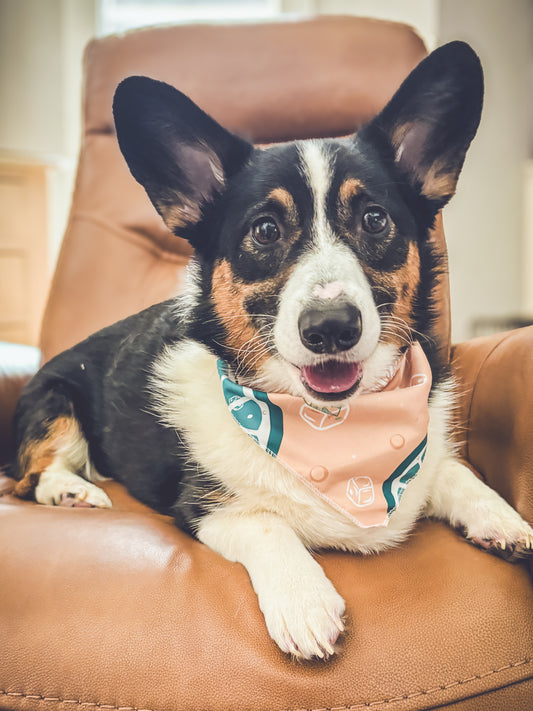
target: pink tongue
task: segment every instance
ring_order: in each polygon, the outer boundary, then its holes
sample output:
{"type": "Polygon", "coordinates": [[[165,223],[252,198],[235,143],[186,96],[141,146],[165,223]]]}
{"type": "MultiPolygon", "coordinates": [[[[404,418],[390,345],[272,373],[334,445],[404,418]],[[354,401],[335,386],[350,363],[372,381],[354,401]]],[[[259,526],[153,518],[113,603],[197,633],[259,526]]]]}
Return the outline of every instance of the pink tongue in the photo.
{"type": "Polygon", "coordinates": [[[348,390],[356,384],[362,375],[362,369],[360,363],[353,363],[341,362],[332,360],[317,366],[304,366],[301,370],[301,377],[304,383],[310,387],[314,391],[322,393],[340,393],[348,390]]]}

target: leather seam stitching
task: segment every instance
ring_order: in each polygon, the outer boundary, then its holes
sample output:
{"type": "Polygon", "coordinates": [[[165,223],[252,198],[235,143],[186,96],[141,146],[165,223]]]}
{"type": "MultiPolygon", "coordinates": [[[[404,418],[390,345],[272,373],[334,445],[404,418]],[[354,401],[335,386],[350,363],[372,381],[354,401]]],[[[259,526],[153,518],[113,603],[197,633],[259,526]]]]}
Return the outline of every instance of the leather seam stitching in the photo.
{"type": "MultiPolygon", "coordinates": [[[[447,690],[495,675],[513,669],[531,664],[533,660],[529,657],[517,662],[512,662],[500,668],[480,674],[476,674],[464,679],[407,694],[398,695],[390,698],[361,703],[348,706],[337,706],[312,709],[300,709],[292,711],[355,711],[366,708],[374,708],[395,702],[409,700],[447,690]]],[[[46,696],[21,692],[10,692],[0,689],[0,697],[19,698],[32,701],[51,702],[73,705],[83,708],[95,708],[107,711],[155,711],[134,706],[119,706],[97,702],[85,702],[74,699],[63,699],[59,697],[46,696]]]]}

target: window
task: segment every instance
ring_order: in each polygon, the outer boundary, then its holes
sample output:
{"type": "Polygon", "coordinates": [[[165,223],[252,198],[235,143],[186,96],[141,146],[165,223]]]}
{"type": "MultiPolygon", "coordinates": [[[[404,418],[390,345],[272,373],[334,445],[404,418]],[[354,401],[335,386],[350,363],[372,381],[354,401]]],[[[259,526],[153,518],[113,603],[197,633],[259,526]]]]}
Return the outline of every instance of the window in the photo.
{"type": "Polygon", "coordinates": [[[280,0],[100,0],[100,34],[107,34],[121,32],[142,26],[185,22],[226,20],[231,21],[253,19],[264,19],[272,17],[278,13],[280,0]]]}

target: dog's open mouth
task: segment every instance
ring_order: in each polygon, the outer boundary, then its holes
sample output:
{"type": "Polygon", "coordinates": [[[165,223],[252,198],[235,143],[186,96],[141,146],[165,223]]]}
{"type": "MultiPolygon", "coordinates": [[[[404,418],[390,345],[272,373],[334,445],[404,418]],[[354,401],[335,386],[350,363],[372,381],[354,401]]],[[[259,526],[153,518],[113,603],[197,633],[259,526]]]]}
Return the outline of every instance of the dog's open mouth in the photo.
{"type": "Polygon", "coordinates": [[[308,390],[322,399],[343,399],[354,393],[361,380],[363,373],[361,362],[348,362],[332,360],[326,362],[311,366],[303,366],[300,370],[301,380],[308,390]]]}

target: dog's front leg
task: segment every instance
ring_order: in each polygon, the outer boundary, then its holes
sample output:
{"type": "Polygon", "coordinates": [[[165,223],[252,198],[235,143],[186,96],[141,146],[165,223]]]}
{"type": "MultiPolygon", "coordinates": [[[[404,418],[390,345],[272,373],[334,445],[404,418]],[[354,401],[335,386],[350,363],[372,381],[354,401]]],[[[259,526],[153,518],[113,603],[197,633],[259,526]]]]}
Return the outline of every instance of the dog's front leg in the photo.
{"type": "Polygon", "coordinates": [[[220,510],[209,515],[201,521],[198,531],[199,539],[229,560],[242,563],[248,572],[271,637],[283,651],[302,659],[325,658],[334,653],[334,645],[343,627],[344,601],[336,591],[319,564],[315,561],[291,527],[277,515],[270,513],[237,514],[229,511],[220,510]]]}
{"type": "Polygon", "coordinates": [[[443,462],[440,469],[436,472],[430,500],[425,514],[449,521],[451,525],[462,530],[467,539],[476,545],[509,559],[533,554],[533,529],[500,495],[475,476],[467,467],[452,457],[448,457],[443,462]]]}

